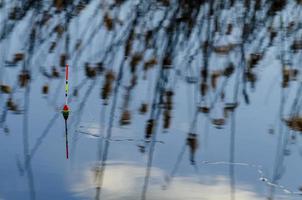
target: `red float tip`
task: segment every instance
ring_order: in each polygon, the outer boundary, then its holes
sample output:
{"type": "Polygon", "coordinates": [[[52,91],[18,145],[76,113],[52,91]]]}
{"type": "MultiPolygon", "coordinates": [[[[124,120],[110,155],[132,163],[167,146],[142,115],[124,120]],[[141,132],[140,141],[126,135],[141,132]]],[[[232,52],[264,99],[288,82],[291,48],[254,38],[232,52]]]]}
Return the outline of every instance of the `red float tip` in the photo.
{"type": "Polygon", "coordinates": [[[68,105],[65,104],[63,108],[64,111],[68,111],[69,109],[68,105]]]}

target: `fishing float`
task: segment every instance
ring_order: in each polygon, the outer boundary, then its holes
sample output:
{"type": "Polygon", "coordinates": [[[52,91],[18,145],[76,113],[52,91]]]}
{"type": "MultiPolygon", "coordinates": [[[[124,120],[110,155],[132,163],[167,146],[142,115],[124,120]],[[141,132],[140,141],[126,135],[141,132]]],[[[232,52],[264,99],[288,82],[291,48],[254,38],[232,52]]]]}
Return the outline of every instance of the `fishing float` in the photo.
{"type": "Polygon", "coordinates": [[[69,157],[68,146],[68,137],[67,122],[69,115],[68,98],[68,92],[69,88],[68,81],[68,64],[66,64],[65,77],[65,103],[63,107],[62,113],[65,121],[65,133],[66,149],[66,159],[70,158],[69,157]]]}

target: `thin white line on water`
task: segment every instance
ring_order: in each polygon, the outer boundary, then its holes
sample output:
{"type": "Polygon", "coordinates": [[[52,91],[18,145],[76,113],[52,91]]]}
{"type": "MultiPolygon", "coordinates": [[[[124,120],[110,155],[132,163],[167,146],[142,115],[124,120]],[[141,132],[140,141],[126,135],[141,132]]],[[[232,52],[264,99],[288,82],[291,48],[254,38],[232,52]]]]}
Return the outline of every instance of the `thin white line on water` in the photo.
{"type": "Polygon", "coordinates": [[[277,183],[275,183],[266,176],[264,174],[262,165],[250,164],[251,163],[236,162],[218,161],[214,162],[208,161],[201,161],[201,164],[204,165],[231,165],[247,167],[256,169],[257,172],[259,176],[259,180],[263,182],[267,185],[272,187],[280,189],[282,191],[287,194],[296,195],[302,195],[302,191],[293,191],[282,185],[277,183]]]}

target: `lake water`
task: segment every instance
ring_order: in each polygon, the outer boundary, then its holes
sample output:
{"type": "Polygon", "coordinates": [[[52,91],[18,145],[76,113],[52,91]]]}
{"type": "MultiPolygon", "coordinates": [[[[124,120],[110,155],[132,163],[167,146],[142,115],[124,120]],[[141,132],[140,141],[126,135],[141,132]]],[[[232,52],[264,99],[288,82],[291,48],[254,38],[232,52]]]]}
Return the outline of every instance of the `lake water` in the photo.
{"type": "Polygon", "coordinates": [[[300,1],[270,1],[266,0],[248,1],[184,1],[161,0],[155,1],[118,0],[112,1],[83,0],[69,1],[14,1],[0,0],[0,90],[0,200],[21,199],[47,199],[163,200],[228,199],[232,200],[289,199],[300,199],[302,194],[302,139],[301,94],[302,90],[300,69],[302,48],[301,32],[302,8],[300,1]],[[66,134],[64,119],[61,112],[65,101],[65,64],[69,64],[69,84],[68,105],[70,109],[66,134]]]}

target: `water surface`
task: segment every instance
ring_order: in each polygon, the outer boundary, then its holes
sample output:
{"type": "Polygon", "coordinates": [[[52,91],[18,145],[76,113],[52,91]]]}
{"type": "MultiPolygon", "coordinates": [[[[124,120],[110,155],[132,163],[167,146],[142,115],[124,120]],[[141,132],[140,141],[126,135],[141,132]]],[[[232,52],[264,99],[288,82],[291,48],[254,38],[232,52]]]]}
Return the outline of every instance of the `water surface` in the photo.
{"type": "Polygon", "coordinates": [[[0,5],[0,64],[0,105],[0,199],[104,199],[108,200],[135,199],[161,200],[226,199],[254,200],[267,199],[299,199],[302,193],[301,146],[302,117],[300,117],[302,88],[300,70],[302,42],[301,37],[301,1],[227,1],[131,1],[59,1],[13,1],[1,0],[0,5]],[[69,64],[70,72],[68,104],[71,110],[68,122],[69,159],[66,159],[64,120],[60,111],[64,104],[65,64],[69,64]]]}

